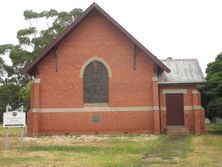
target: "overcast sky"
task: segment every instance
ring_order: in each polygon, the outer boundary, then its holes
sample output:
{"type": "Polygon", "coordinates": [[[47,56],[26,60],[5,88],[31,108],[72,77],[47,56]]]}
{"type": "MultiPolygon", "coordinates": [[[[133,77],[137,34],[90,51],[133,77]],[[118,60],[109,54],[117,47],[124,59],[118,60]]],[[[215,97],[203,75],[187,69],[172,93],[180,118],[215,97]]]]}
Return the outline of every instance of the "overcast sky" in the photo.
{"type": "MultiPolygon", "coordinates": [[[[177,58],[196,58],[199,60],[201,67],[204,73],[208,63],[213,61],[217,55],[222,51],[222,0],[94,0],[99,5],[117,21],[149,50],[160,59],[164,59],[168,57],[177,58]]],[[[1,24],[0,29],[0,44],[11,43],[17,43],[16,36],[17,30],[28,26],[23,17],[23,10],[33,10],[39,12],[44,10],[55,9],[59,11],[68,11],[74,8],[82,8],[84,11],[90,4],[94,2],[93,0],[6,0],[1,1],[0,10],[0,20],[1,24]]]]}

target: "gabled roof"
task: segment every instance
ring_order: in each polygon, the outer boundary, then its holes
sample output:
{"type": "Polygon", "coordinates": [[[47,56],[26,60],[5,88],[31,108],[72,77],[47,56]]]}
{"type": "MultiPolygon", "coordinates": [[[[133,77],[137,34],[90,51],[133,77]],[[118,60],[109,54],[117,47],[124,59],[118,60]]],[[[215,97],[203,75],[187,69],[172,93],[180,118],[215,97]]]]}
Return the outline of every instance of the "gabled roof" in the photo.
{"type": "Polygon", "coordinates": [[[205,81],[204,76],[202,72],[197,59],[175,59],[169,58],[161,61],[165,64],[165,65],[171,69],[171,72],[169,73],[164,72],[162,73],[158,76],[158,80],[159,84],[168,84],[187,83],[204,83],[205,81]]]}
{"type": "Polygon", "coordinates": [[[46,47],[43,50],[28,66],[24,69],[22,73],[24,74],[27,73],[31,75],[34,73],[35,66],[55,47],[60,43],[62,39],[66,37],[86,16],[94,9],[95,9],[100,13],[107,19],[124,34],[139,48],[148,56],[150,57],[153,62],[157,64],[160,69],[167,72],[170,72],[169,68],[166,66],[155,56],[138,41],[129,33],[118,23],[109,15],[99,6],[95,3],[94,3],[88,7],[71,25],[67,27],[63,33],[61,34],[46,47]]]}

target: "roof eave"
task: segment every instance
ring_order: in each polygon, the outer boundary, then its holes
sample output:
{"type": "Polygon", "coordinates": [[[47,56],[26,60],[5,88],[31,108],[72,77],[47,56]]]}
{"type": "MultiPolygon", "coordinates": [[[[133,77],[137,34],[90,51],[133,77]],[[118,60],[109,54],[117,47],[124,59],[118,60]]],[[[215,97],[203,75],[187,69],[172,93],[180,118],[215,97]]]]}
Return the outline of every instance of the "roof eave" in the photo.
{"type": "Polygon", "coordinates": [[[164,85],[177,84],[203,84],[207,82],[205,81],[196,81],[192,82],[158,82],[159,85],[164,85]]]}

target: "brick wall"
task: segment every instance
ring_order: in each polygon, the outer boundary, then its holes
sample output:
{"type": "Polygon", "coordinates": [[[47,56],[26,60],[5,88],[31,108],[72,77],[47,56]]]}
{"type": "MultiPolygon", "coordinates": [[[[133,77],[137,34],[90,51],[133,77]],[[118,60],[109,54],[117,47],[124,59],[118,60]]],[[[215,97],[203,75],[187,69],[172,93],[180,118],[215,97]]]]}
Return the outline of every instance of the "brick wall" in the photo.
{"type": "Polygon", "coordinates": [[[89,59],[94,56],[97,56],[105,60],[109,65],[112,70],[112,76],[109,80],[109,92],[110,106],[152,106],[152,97],[148,94],[152,92],[151,87],[152,76],[154,75],[154,63],[138,49],[137,52],[136,71],[134,71],[133,64],[133,46],[132,42],[101,15],[95,12],[88,16],[58,45],[57,54],[58,52],[58,72],[56,72],[55,65],[55,57],[53,52],[42,61],[38,66],[39,76],[41,79],[41,95],[40,104],[41,108],[74,107],[83,107],[83,90],[82,86],[83,81],[80,75],[80,71],[83,64],[89,59]]]}
{"type": "MultiPolygon", "coordinates": [[[[80,71],[84,63],[89,59],[96,56],[106,61],[112,70],[112,75],[109,79],[109,107],[136,107],[153,106],[153,100],[152,93],[157,92],[158,86],[152,87],[152,77],[156,75],[154,70],[156,67],[149,57],[137,48],[135,51],[136,59],[136,70],[134,70],[134,44],[122,33],[101,15],[94,11],[84,19],[57,47],[57,59],[53,50],[37,67],[38,71],[37,78],[40,78],[40,83],[33,83],[32,108],[80,108],[84,107],[83,96],[83,81],[80,75],[80,71]],[[155,91],[151,90],[155,87],[155,91]]],[[[93,133],[97,131],[102,133],[109,132],[121,131],[121,133],[126,131],[131,132],[153,132],[154,121],[152,121],[154,116],[152,111],[125,111],[123,112],[100,112],[103,120],[99,123],[91,123],[90,115],[96,112],[78,113],[73,112],[51,113],[29,113],[28,125],[31,133],[35,125],[32,118],[35,114],[39,115],[38,120],[35,120],[38,124],[39,133],[69,133],[73,132],[78,133],[93,133]]],[[[156,122],[156,131],[158,131],[159,122],[156,122]]]]}
{"type": "MultiPolygon", "coordinates": [[[[92,134],[123,133],[153,133],[152,111],[134,111],[130,112],[87,112],[83,113],[77,112],[61,112],[55,113],[51,112],[45,113],[39,113],[39,124],[38,135],[65,134],[92,134]],[[100,116],[100,122],[93,122],[93,116],[100,116]]],[[[27,133],[32,136],[37,134],[31,130],[27,133]]],[[[30,112],[29,115],[33,115],[33,112],[30,112]]]]}

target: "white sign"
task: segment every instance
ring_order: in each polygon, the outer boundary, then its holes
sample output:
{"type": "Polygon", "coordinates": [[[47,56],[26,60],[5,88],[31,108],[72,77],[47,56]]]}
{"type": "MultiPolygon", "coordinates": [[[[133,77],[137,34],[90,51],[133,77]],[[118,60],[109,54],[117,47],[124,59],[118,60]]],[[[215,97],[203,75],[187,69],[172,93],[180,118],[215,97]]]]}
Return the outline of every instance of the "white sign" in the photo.
{"type": "Polygon", "coordinates": [[[26,121],[25,112],[13,111],[9,111],[11,112],[4,112],[3,117],[3,126],[6,127],[25,127],[26,121]]]}

